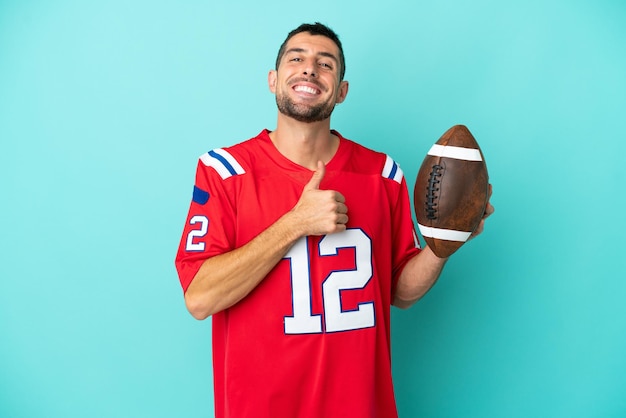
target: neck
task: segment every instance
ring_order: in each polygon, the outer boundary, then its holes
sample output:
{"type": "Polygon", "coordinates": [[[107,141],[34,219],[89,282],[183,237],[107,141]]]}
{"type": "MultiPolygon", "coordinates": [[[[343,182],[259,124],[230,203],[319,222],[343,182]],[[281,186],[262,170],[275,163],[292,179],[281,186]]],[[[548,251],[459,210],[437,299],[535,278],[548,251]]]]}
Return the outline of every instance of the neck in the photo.
{"type": "Polygon", "coordinates": [[[293,162],[314,171],[317,167],[317,162],[322,161],[326,164],[330,161],[335,154],[339,146],[339,138],[331,133],[329,118],[323,121],[311,123],[303,123],[283,115],[279,114],[276,130],[270,133],[270,138],[277,149],[280,153],[293,162]]]}

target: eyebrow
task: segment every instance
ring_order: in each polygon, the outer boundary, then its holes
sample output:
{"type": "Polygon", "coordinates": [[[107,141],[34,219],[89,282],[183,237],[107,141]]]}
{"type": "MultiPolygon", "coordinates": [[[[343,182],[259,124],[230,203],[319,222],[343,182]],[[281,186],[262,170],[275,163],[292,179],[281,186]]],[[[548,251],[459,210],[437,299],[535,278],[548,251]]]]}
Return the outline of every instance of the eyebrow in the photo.
{"type": "MultiPolygon", "coordinates": [[[[319,56],[327,57],[333,59],[338,65],[339,63],[339,59],[333,54],[328,52],[322,51],[321,51],[316,54],[319,56]]],[[[284,55],[286,55],[290,53],[300,53],[307,52],[307,50],[303,48],[295,47],[294,47],[285,51],[284,55]]]]}

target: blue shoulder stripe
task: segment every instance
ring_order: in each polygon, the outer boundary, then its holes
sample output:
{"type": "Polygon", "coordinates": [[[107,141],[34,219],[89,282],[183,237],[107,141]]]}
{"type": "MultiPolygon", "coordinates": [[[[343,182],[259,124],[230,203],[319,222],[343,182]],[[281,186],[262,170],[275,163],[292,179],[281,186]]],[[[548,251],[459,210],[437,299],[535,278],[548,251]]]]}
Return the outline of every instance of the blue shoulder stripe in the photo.
{"type": "Polygon", "coordinates": [[[231,175],[236,175],[237,173],[231,164],[223,157],[213,150],[212,150],[208,152],[208,155],[218,160],[226,169],[231,175]]]}
{"type": "Polygon", "coordinates": [[[223,149],[214,149],[201,156],[200,159],[206,166],[213,167],[223,179],[236,175],[244,174],[245,170],[230,153],[223,149]]]}
{"type": "Polygon", "coordinates": [[[396,181],[397,183],[401,183],[403,178],[403,172],[400,167],[391,157],[387,155],[384,167],[383,166],[382,177],[390,179],[396,181]]]}

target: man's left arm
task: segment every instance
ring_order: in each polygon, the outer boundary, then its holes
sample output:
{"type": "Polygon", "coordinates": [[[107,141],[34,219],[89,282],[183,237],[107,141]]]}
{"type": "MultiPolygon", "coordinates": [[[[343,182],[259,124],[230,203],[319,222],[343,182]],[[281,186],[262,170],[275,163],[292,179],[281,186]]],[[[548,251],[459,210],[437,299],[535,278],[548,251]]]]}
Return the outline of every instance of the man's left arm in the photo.
{"type": "Polygon", "coordinates": [[[425,248],[407,262],[399,276],[393,301],[393,305],[403,309],[407,309],[428,292],[438,279],[448,258],[438,258],[427,245],[425,248]]]}
{"type": "MultiPolygon", "coordinates": [[[[393,305],[400,308],[405,309],[411,306],[428,292],[436,282],[449,258],[438,258],[427,245],[423,250],[407,262],[399,276],[393,301],[393,305]]],[[[471,239],[480,234],[484,228],[485,219],[495,211],[494,207],[488,202],[486,206],[485,213],[479,225],[470,238],[471,239]]],[[[489,190],[489,196],[491,196],[491,184],[489,190]]]]}

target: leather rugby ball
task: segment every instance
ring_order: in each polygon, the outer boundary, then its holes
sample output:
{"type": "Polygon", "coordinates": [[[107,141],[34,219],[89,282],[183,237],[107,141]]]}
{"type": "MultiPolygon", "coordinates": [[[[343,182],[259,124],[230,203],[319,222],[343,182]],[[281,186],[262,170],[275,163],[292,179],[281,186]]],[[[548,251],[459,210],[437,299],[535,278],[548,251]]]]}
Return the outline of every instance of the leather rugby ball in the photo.
{"type": "Polygon", "coordinates": [[[477,142],[467,127],[463,125],[455,125],[445,132],[428,152],[419,170],[414,189],[414,204],[419,231],[435,255],[444,258],[451,255],[463,245],[478,226],[483,217],[488,200],[488,172],[484,157],[477,142]]]}

